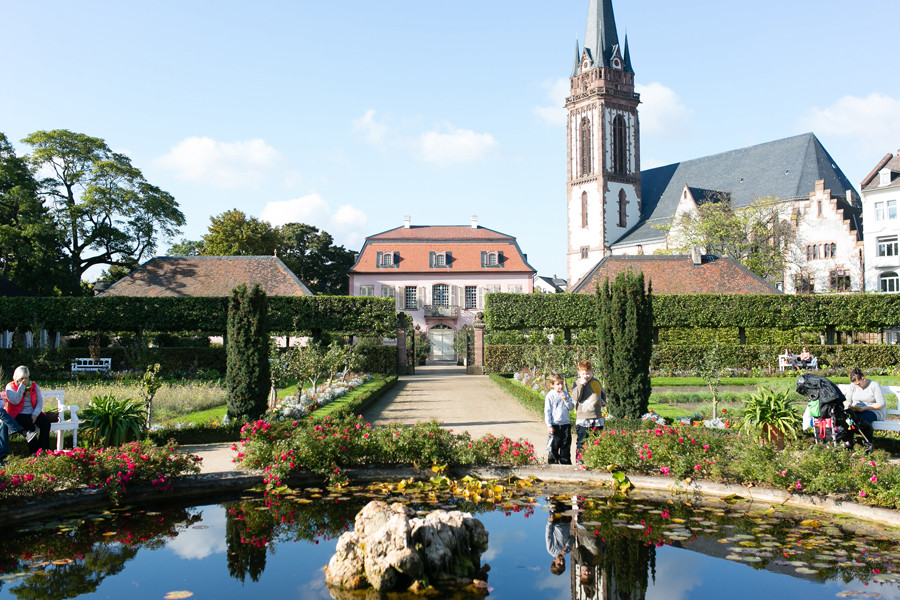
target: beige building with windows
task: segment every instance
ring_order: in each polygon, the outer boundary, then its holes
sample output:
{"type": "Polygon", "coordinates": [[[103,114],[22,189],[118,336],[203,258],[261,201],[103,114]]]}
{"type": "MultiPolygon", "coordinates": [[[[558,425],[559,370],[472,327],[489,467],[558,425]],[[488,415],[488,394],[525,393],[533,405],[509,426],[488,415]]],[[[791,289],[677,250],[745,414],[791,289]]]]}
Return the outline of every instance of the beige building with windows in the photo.
{"type": "Polygon", "coordinates": [[[900,246],[897,241],[900,236],[900,218],[898,218],[898,204],[900,204],[900,150],[896,155],[886,154],[864,180],[861,185],[865,239],[865,287],[867,291],[892,293],[900,292],[900,246]]]}

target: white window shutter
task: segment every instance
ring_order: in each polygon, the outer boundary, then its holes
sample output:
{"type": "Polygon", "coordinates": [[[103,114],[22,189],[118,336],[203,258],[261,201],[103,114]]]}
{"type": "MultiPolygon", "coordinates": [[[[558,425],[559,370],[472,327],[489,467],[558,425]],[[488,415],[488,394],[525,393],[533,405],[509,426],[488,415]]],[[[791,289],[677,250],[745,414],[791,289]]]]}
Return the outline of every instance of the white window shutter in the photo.
{"type": "Polygon", "coordinates": [[[485,290],[483,286],[479,286],[477,289],[477,309],[484,309],[484,298],[485,290]]]}
{"type": "Polygon", "coordinates": [[[418,304],[418,309],[420,310],[424,309],[424,306],[426,302],[425,293],[426,295],[426,289],[423,285],[418,288],[417,300],[418,304]]]}
{"type": "Polygon", "coordinates": [[[459,287],[456,285],[452,285],[451,288],[451,303],[450,301],[451,306],[459,306],[459,287]]]}

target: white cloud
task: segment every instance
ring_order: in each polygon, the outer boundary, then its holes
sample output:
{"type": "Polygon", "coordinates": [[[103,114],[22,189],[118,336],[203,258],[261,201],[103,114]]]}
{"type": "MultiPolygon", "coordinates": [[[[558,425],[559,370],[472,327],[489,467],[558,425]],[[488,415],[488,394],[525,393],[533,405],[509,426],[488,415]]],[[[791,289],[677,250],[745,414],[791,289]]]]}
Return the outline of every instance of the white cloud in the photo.
{"type": "Polygon", "coordinates": [[[177,537],[166,542],[166,547],[182,559],[189,560],[196,560],[205,558],[213,554],[220,554],[226,551],[225,533],[226,519],[225,512],[222,507],[212,507],[204,509],[202,521],[194,526],[179,533],[177,537]]]}
{"type": "Polygon", "coordinates": [[[684,550],[673,550],[657,557],[656,572],[656,582],[665,582],[665,585],[653,585],[646,591],[646,600],[682,600],[690,597],[690,591],[703,584],[703,578],[701,574],[705,565],[705,558],[684,550]]]}
{"type": "Polygon", "coordinates": [[[883,94],[873,93],[865,97],[844,96],[828,107],[823,108],[813,107],[801,119],[802,129],[822,135],[838,136],[848,138],[857,145],[856,151],[874,157],[872,163],[886,153],[895,150],[900,139],[900,98],[892,98],[883,94]]]}
{"type": "Polygon", "coordinates": [[[671,89],[657,82],[646,85],[636,85],[634,90],[641,95],[640,118],[641,133],[669,137],[675,137],[683,134],[689,130],[689,125],[693,112],[682,103],[678,95],[671,89]]]}
{"type": "Polygon", "coordinates": [[[219,142],[208,137],[190,137],[180,142],[165,155],[153,161],[157,166],[174,172],[181,178],[221,188],[234,188],[255,185],[263,181],[268,172],[281,160],[281,154],[261,139],[254,139],[231,142],[219,142]]]}
{"type": "Polygon", "coordinates": [[[565,106],[565,101],[570,92],[570,80],[567,78],[562,78],[545,82],[541,85],[546,89],[550,104],[546,106],[537,106],[532,109],[533,113],[546,123],[550,125],[559,126],[565,125],[567,117],[567,112],[565,106]]]}
{"type": "Polygon", "coordinates": [[[312,225],[331,234],[334,238],[337,244],[352,248],[357,247],[364,237],[368,226],[368,219],[364,211],[350,204],[342,205],[335,210],[318,194],[310,194],[302,197],[283,201],[270,201],[264,207],[259,217],[275,226],[296,222],[312,225]]]}
{"type": "Polygon", "coordinates": [[[447,125],[442,127],[443,131],[431,131],[421,134],[418,139],[417,144],[420,160],[444,166],[457,163],[469,162],[484,159],[497,144],[493,136],[489,134],[460,129],[447,125]]]}
{"type": "Polygon", "coordinates": [[[374,118],[376,110],[370,108],[362,117],[353,121],[352,128],[354,132],[362,133],[368,142],[376,145],[382,143],[388,133],[388,127],[381,123],[376,122],[374,118]]]}

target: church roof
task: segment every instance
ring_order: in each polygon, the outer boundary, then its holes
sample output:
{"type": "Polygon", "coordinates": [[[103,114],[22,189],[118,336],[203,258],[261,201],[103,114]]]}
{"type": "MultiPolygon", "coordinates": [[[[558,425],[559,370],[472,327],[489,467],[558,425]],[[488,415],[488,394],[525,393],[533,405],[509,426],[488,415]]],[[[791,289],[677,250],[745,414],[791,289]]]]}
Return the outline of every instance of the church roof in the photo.
{"type": "Polygon", "coordinates": [[[699,265],[689,255],[612,255],[604,258],[571,289],[572,293],[594,293],[597,281],[612,280],[620,273],[630,269],[635,272],[641,271],[655,294],[780,294],[780,291],[730,257],[720,257],[712,255],[702,255],[699,265]]]}
{"type": "Polygon", "coordinates": [[[313,294],[277,256],[207,256],[203,257],[156,257],[143,264],[136,270],[97,295],[105,296],[160,297],[228,297],[233,288],[244,282],[249,286],[259,283],[268,296],[312,296],[313,294]]]}
{"type": "Polygon", "coordinates": [[[714,190],[728,195],[735,208],[747,207],[755,198],[770,196],[784,200],[807,197],[814,190],[816,180],[822,180],[843,211],[854,214],[858,211],[847,203],[845,196],[847,191],[854,191],[853,186],[812,132],[791,137],[642,171],[641,176],[642,220],[637,226],[615,243],[612,248],[663,239],[666,233],[658,227],[668,225],[675,213],[684,186],[705,190],[714,190]]]}

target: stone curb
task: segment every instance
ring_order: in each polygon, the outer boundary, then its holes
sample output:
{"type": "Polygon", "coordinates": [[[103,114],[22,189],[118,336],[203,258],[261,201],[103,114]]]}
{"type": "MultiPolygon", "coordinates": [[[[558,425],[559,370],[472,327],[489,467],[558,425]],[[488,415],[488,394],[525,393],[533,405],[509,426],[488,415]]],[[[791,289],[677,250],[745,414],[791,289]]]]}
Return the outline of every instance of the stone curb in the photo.
{"type": "MultiPolygon", "coordinates": [[[[847,516],[891,527],[900,527],[900,512],[892,510],[855,504],[839,500],[792,493],[782,490],[700,481],[687,482],[667,477],[630,476],[629,479],[637,491],[656,493],[660,495],[723,498],[731,496],[739,497],[751,503],[758,503],[770,506],[787,506],[834,515],[847,516]]],[[[135,505],[184,500],[194,498],[206,498],[214,502],[217,495],[240,492],[263,484],[263,471],[234,471],[184,476],[173,481],[173,489],[166,491],[156,490],[148,486],[131,490],[125,499],[126,504],[135,505]]],[[[459,467],[448,469],[449,474],[458,477],[470,475],[484,480],[533,477],[544,482],[612,485],[613,479],[610,473],[586,471],[571,467],[546,465],[527,467],[459,467]]],[[[8,515],[20,519],[59,514],[60,510],[86,510],[109,507],[111,503],[102,490],[79,490],[55,495],[49,499],[20,506],[0,509],[0,518],[8,515]]],[[[366,468],[344,471],[351,481],[367,483],[392,479],[427,479],[435,475],[430,469],[417,469],[410,467],[366,468]]],[[[288,483],[298,486],[310,487],[323,485],[323,477],[313,473],[302,473],[290,477],[288,483]]]]}

